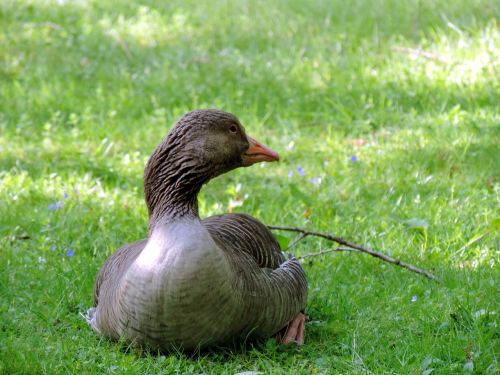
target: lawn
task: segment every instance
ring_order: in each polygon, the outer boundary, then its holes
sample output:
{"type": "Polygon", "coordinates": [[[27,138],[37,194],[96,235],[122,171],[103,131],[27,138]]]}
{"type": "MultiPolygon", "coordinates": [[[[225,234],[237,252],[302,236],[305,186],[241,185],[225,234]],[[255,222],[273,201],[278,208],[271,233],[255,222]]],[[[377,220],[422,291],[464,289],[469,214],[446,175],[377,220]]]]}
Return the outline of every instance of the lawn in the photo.
{"type": "MultiPolygon", "coordinates": [[[[196,373],[229,374],[250,371],[266,374],[498,374],[500,370],[500,242],[499,233],[500,203],[500,2],[492,0],[349,1],[190,1],[3,0],[0,9],[0,374],[196,373]],[[91,305],[94,278],[103,261],[119,246],[147,235],[147,213],[142,194],[142,171],[150,153],[180,115],[192,109],[214,107],[236,113],[250,134],[279,152],[282,161],[233,171],[209,183],[200,194],[200,215],[205,216],[229,211],[249,213],[268,224],[300,226],[331,233],[371,247],[431,271],[441,280],[436,282],[362,254],[340,252],[306,259],[304,264],[310,287],[305,345],[301,348],[276,346],[272,340],[257,346],[216,350],[198,355],[145,353],[99,337],[89,329],[81,315],[91,305]]],[[[329,248],[328,243],[310,237],[292,249],[296,256],[329,248]]]]}

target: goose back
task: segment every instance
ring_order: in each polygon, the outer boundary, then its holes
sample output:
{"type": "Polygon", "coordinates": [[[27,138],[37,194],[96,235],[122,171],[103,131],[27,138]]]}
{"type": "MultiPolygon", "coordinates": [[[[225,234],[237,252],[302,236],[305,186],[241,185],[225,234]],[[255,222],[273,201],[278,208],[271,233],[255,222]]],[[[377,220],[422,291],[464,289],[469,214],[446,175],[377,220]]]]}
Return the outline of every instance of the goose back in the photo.
{"type": "Polygon", "coordinates": [[[248,253],[257,263],[258,267],[274,269],[278,268],[280,264],[285,261],[285,257],[282,252],[278,243],[268,229],[260,222],[249,215],[238,213],[231,213],[212,216],[202,220],[202,224],[206,227],[215,242],[219,244],[222,248],[235,253],[235,257],[238,253],[248,253]]]}

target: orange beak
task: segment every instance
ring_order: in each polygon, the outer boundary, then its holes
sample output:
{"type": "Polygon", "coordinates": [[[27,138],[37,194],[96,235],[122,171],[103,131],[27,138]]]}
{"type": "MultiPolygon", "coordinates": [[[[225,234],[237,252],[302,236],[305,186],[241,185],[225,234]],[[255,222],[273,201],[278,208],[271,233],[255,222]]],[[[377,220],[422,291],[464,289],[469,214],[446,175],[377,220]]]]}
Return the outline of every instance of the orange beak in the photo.
{"type": "Polygon", "coordinates": [[[243,155],[243,166],[249,166],[256,163],[261,162],[270,162],[279,160],[279,156],[276,152],[269,148],[261,144],[257,141],[251,137],[247,136],[249,147],[247,151],[243,155]]]}

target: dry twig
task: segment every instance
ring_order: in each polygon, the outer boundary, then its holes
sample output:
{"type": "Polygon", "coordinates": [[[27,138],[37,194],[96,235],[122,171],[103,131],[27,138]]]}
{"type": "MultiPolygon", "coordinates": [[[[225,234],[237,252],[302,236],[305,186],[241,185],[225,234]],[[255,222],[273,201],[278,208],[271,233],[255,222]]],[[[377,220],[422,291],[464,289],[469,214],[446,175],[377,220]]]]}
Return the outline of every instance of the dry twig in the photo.
{"type": "Polygon", "coordinates": [[[335,247],[333,248],[332,248],[313,253],[308,253],[301,256],[296,257],[296,259],[304,259],[306,258],[318,256],[333,252],[347,251],[358,252],[359,252],[359,250],[351,248],[345,247],[335,247]]]}
{"type": "Polygon", "coordinates": [[[125,55],[129,60],[132,60],[133,57],[127,44],[126,41],[119,36],[118,35],[115,39],[121,49],[125,55]]]}
{"type": "MultiPolygon", "coordinates": [[[[299,240],[294,241],[293,245],[308,236],[314,236],[323,238],[340,244],[350,249],[365,253],[389,263],[405,268],[411,271],[422,275],[433,280],[438,280],[436,276],[427,271],[405,262],[364,246],[353,243],[342,238],[325,233],[312,231],[307,230],[303,228],[282,226],[273,226],[271,225],[267,227],[272,230],[278,230],[294,232],[301,234],[299,240]]],[[[346,249],[342,247],[330,249],[322,252],[307,254],[301,257],[302,258],[320,255],[328,252],[339,251],[346,251],[346,249]]]]}
{"type": "Polygon", "coordinates": [[[422,57],[431,60],[446,64],[450,62],[446,57],[431,53],[430,52],[419,49],[410,48],[404,47],[393,47],[392,50],[396,52],[410,55],[416,57],[422,57]]]}

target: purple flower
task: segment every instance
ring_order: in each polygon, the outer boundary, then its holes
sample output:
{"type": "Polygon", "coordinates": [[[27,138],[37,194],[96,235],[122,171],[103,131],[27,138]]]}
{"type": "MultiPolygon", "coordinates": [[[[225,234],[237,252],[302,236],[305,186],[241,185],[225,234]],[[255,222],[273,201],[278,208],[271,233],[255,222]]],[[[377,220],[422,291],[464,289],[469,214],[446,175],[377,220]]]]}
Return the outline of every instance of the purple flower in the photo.
{"type": "Polygon", "coordinates": [[[299,166],[297,168],[298,173],[302,176],[306,175],[305,174],[305,172],[303,168],[299,166]]]}
{"type": "Polygon", "coordinates": [[[51,204],[49,205],[49,209],[50,211],[54,211],[62,207],[63,205],[63,203],[61,201],[57,201],[55,204],[51,204]]]}
{"type": "Polygon", "coordinates": [[[69,196],[67,192],[65,191],[63,194],[64,199],[67,199],[69,196]]]}
{"type": "Polygon", "coordinates": [[[74,255],[74,250],[70,249],[69,248],[66,252],[66,256],[71,257],[74,255]]]}
{"type": "Polygon", "coordinates": [[[294,172],[292,171],[294,170],[292,170],[288,172],[288,178],[291,178],[292,177],[294,172]]]}
{"type": "Polygon", "coordinates": [[[313,185],[318,186],[321,184],[322,178],[320,177],[314,177],[310,179],[310,181],[313,185]]]}
{"type": "Polygon", "coordinates": [[[352,157],[351,155],[350,161],[355,163],[355,162],[359,161],[358,160],[357,156],[353,155],[352,157]]]}
{"type": "Polygon", "coordinates": [[[54,251],[58,248],[57,247],[54,243],[52,246],[52,251],[54,251]]]}
{"type": "Polygon", "coordinates": [[[411,302],[416,302],[417,301],[417,297],[415,294],[413,297],[412,295],[411,302]]]}

